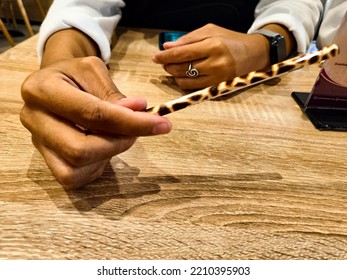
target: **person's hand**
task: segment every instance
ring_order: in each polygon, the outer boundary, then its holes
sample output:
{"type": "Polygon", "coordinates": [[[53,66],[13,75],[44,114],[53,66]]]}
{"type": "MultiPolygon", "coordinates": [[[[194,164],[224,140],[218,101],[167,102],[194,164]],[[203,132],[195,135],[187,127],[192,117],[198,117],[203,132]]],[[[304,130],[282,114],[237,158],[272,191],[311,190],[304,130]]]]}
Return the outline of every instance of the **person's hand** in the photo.
{"type": "Polygon", "coordinates": [[[193,31],[173,42],[168,42],[164,44],[165,50],[155,54],[152,61],[159,64],[163,64],[166,71],[174,77],[179,87],[183,89],[195,89],[207,87],[248,73],[255,70],[259,70],[269,65],[268,48],[269,48],[267,40],[264,36],[257,34],[245,34],[232,31],[212,24],[208,24],[201,28],[193,31]],[[199,71],[199,76],[195,78],[190,78],[185,75],[190,62],[192,62],[192,67],[199,71]]]}
{"type": "Polygon", "coordinates": [[[172,124],[166,119],[157,115],[144,112],[147,102],[141,98],[125,98],[118,90],[112,81],[104,63],[97,57],[67,59],[54,63],[30,75],[22,85],[22,96],[25,103],[20,116],[23,124],[32,134],[32,142],[42,155],[53,174],[65,188],[76,188],[89,183],[101,175],[107,162],[114,156],[127,150],[134,144],[136,137],[169,133],[172,124]]]}

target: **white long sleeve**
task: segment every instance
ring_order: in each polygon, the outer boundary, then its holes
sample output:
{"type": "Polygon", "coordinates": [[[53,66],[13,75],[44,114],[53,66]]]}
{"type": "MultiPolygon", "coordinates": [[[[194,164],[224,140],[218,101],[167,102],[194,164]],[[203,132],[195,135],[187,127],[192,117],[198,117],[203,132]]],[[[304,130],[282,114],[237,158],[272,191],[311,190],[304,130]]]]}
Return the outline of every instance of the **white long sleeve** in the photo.
{"type": "Polygon", "coordinates": [[[344,16],[347,11],[347,0],[332,0],[328,1],[329,5],[326,10],[318,35],[317,42],[317,47],[321,48],[332,43],[336,33],[342,21],[344,16]]]}
{"type": "Polygon", "coordinates": [[[101,58],[106,62],[108,62],[110,55],[110,41],[115,27],[118,23],[121,17],[121,8],[125,6],[124,2],[121,0],[55,0],[51,6],[46,17],[41,26],[40,29],[39,39],[37,47],[39,59],[41,60],[44,47],[46,40],[54,33],[60,30],[71,28],[76,28],[88,35],[98,44],[101,54],[101,58]]]}
{"type": "MultiPolygon", "coordinates": [[[[121,0],[55,0],[52,5],[40,29],[39,41],[37,46],[39,58],[41,59],[46,40],[56,31],[69,28],[77,28],[92,38],[98,44],[101,54],[101,58],[108,63],[110,56],[110,42],[113,32],[121,17],[121,9],[126,4],[121,0]]],[[[316,31],[317,24],[323,12],[323,6],[321,0],[261,0],[257,6],[255,13],[256,18],[248,33],[250,33],[269,23],[277,23],[286,26],[294,35],[296,39],[298,52],[305,52],[314,36],[316,31]]]]}
{"type": "Polygon", "coordinates": [[[251,33],[267,24],[276,23],[287,27],[287,29],[293,33],[297,43],[297,50],[299,53],[303,53],[307,50],[312,39],[313,39],[316,32],[317,25],[323,13],[323,5],[321,0],[261,0],[257,6],[255,12],[255,20],[248,32],[251,33]]]}

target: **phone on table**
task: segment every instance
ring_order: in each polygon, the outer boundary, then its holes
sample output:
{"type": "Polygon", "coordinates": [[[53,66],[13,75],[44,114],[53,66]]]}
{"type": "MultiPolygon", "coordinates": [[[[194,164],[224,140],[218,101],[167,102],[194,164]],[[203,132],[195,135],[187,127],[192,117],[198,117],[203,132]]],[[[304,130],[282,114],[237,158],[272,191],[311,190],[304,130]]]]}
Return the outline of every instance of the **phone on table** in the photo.
{"type": "Polygon", "coordinates": [[[159,33],[159,48],[160,50],[164,50],[163,44],[166,42],[176,41],[179,38],[186,34],[187,34],[187,32],[175,31],[164,31],[159,33]]]}

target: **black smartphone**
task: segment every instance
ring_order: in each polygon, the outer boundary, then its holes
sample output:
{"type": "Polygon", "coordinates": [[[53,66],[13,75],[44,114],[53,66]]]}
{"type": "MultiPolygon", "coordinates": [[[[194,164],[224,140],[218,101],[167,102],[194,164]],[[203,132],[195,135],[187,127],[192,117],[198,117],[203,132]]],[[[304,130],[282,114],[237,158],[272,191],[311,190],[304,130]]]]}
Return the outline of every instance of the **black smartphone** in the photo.
{"type": "Polygon", "coordinates": [[[175,41],[182,36],[186,34],[187,34],[187,32],[173,31],[164,31],[159,33],[159,48],[160,50],[164,50],[163,45],[166,42],[175,41]]]}

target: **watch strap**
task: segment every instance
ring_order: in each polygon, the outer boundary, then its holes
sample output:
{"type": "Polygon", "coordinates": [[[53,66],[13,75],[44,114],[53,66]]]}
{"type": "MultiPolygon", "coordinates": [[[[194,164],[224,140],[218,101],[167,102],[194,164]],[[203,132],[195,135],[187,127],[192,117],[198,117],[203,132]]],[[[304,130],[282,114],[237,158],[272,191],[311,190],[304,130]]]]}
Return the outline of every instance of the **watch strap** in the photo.
{"type": "Polygon", "coordinates": [[[286,46],[284,37],[280,34],[269,30],[264,29],[260,29],[255,31],[254,30],[253,34],[260,34],[266,37],[268,40],[270,44],[270,60],[271,64],[273,64],[277,63],[286,59],[286,46]]]}

